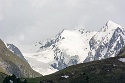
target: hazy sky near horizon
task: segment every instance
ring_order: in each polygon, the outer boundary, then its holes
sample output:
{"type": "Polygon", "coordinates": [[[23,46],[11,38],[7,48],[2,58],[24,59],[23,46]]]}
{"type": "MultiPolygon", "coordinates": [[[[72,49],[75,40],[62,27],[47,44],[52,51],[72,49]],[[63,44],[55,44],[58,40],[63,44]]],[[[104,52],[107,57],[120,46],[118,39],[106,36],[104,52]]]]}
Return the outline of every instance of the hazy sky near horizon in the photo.
{"type": "Polygon", "coordinates": [[[0,0],[0,38],[4,40],[5,42],[12,43],[18,46],[23,45],[25,45],[29,43],[37,41],[42,40],[48,39],[55,36],[57,33],[61,32],[64,28],[71,29],[84,28],[91,31],[96,31],[100,30],[105,23],[109,20],[111,20],[123,26],[125,26],[125,0],[0,0]]]}

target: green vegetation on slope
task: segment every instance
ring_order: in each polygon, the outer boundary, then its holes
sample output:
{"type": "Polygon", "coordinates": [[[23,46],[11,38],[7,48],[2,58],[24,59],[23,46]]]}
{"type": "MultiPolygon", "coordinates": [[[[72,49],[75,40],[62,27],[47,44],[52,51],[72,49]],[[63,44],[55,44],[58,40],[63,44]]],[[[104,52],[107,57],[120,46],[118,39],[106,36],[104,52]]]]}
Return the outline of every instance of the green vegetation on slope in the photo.
{"type": "Polygon", "coordinates": [[[45,76],[34,78],[27,78],[27,83],[125,83],[125,48],[124,48],[120,51],[119,56],[114,57],[106,59],[95,61],[90,62],[86,63],[83,63],[76,65],[71,66],[57,72],[53,74],[45,76]]]}
{"type": "Polygon", "coordinates": [[[21,79],[17,77],[13,74],[14,75],[8,76],[7,75],[3,81],[3,83],[23,83],[27,83],[27,80],[25,79],[21,79]],[[11,79],[11,82],[10,81],[11,79]]]}
{"type": "Polygon", "coordinates": [[[2,83],[4,79],[7,75],[1,72],[0,73],[0,83],[2,83]]]}
{"type": "Polygon", "coordinates": [[[55,73],[50,75],[37,78],[31,79],[27,79],[28,83],[40,83],[41,80],[41,83],[125,83],[125,62],[119,61],[119,58],[125,58],[125,56],[118,56],[116,57],[110,58],[98,61],[96,61],[85,63],[80,64],[72,66],[69,67],[55,73]],[[67,79],[66,77],[67,75],[67,79]]]}

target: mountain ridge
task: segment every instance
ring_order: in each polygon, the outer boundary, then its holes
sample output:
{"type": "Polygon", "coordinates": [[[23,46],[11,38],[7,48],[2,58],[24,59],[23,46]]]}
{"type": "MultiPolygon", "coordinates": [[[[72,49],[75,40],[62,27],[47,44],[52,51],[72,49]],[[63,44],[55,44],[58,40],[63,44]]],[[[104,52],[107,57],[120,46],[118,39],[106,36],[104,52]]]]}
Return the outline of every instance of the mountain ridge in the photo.
{"type": "Polygon", "coordinates": [[[13,44],[5,43],[4,41],[5,46],[12,52],[22,59],[22,60],[26,61],[26,60],[23,55],[22,52],[17,48],[19,47],[17,47],[13,44]]]}
{"type": "Polygon", "coordinates": [[[22,59],[17,55],[15,54],[7,48],[4,42],[0,39],[0,72],[7,74],[7,75],[14,74],[18,77],[35,77],[42,76],[37,72],[36,72],[33,70],[32,69],[28,63],[22,59]]]}
{"type": "MultiPolygon", "coordinates": [[[[88,31],[84,29],[69,30],[65,29],[62,31],[52,39],[48,40],[45,42],[39,42],[35,44],[38,49],[38,50],[36,53],[28,55],[24,53],[24,55],[25,57],[34,68],[34,70],[38,70],[36,71],[43,73],[41,69],[36,67],[35,69],[35,67],[30,59],[27,58],[31,58],[33,61],[33,59],[39,62],[48,64],[50,66],[47,68],[52,69],[49,67],[52,67],[57,70],[60,70],[67,67],[71,65],[75,65],[80,63],[87,62],[95,60],[99,60],[111,57],[114,57],[120,50],[124,45],[125,39],[124,35],[125,33],[125,28],[115,23],[110,20],[110,21],[107,22],[99,31],[95,32],[88,31]]],[[[52,71],[53,73],[53,70],[52,71]]]]}

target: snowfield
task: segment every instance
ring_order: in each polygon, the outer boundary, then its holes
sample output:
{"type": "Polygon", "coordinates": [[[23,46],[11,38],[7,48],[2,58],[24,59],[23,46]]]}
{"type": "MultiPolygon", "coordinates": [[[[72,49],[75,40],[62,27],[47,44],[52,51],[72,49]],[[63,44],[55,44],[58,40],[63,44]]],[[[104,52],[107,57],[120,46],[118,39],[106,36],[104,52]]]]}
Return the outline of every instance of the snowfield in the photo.
{"type": "MultiPolygon", "coordinates": [[[[49,62],[49,59],[46,58],[45,60],[45,57],[42,56],[40,57],[41,56],[37,57],[32,55],[38,55],[36,54],[31,54],[23,53],[24,56],[25,54],[25,58],[26,58],[28,62],[34,70],[42,74],[43,75],[48,75],[57,71],[57,69],[52,68],[48,62],[49,62]]],[[[39,54],[39,53],[38,52],[38,54],[39,54]]]]}

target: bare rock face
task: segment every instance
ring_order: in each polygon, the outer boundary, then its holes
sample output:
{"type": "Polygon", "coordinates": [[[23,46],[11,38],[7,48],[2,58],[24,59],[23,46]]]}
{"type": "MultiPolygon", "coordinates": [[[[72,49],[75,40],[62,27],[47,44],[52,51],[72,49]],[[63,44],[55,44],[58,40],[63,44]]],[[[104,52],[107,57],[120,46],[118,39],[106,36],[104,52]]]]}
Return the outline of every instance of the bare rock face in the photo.
{"type": "Polygon", "coordinates": [[[12,52],[18,56],[23,60],[26,61],[26,60],[21,52],[15,45],[6,43],[6,47],[12,52]]]}

